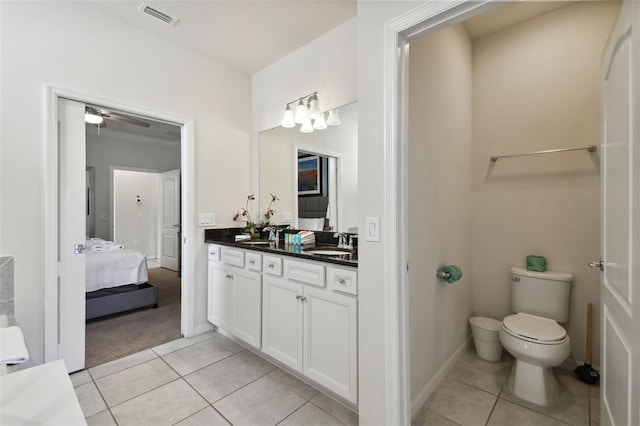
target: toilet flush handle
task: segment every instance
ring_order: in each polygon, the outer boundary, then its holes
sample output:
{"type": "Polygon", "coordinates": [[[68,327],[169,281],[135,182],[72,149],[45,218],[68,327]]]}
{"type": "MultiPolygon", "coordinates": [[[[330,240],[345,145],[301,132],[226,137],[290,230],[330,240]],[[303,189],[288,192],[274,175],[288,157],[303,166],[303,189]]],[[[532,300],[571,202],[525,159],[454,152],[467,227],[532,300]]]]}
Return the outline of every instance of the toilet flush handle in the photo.
{"type": "Polygon", "coordinates": [[[512,274],[511,280],[515,282],[519,282],[521,280],[520,277],[513,275],[512,274]]]}

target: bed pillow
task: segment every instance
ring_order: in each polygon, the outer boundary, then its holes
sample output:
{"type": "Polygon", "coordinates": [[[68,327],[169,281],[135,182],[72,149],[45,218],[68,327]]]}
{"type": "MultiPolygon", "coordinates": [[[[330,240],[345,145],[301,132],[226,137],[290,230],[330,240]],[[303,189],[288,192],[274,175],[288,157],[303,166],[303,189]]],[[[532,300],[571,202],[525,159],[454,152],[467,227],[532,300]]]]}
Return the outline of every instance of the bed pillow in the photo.
{"type": "Polygon", "coordinates": [[[298,228],[305,230],[321,231],[324,229],[324,225],[325,219],[323,218],[298,218],[298,228]]]}

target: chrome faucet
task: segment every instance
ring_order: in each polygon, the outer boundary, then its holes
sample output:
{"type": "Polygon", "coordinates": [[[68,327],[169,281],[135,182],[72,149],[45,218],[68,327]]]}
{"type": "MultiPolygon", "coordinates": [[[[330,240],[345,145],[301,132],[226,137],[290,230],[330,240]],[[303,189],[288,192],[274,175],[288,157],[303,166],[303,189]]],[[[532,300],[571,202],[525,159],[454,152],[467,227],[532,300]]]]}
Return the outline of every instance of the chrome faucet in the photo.
{"type": "Polygon", "coordinates": [[[347,247],[349,250],[353,250],[354,246],[354,239],[357,239],[357,235],[349,235],[349,242],[347,246],[347,247]]]}
{"type": "Polygon", "coordinates": [[[279,231],[272,227],[266,227],[262,230],[265,231],[269,231],[269,235],[268,240],[278,242],[278,237],[276,232],[279,231]]]}
{"type": "Polygon", "coordinates": [[[339,232],[334,234],[334,238],[338,238],[338,248],[348,248],[347,244],[346,243],[346,234],[344,233],[339,232]]]}

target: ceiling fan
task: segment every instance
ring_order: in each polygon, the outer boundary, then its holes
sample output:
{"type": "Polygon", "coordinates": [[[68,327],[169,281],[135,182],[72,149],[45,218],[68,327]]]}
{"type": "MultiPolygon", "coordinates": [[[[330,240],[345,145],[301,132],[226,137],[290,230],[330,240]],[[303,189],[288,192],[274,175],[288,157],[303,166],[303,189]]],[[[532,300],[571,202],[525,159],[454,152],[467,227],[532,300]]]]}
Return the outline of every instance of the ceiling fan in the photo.
{"type": "Polygon", "coordinates": [[[152,125],[149,122],[138,119],[122,113],[111,111],[107,111],[90,106],[86,106],[85,111],[85,122],[100,127],[106,127],[106,120],[117,121],[148,128],[152,125]]]}

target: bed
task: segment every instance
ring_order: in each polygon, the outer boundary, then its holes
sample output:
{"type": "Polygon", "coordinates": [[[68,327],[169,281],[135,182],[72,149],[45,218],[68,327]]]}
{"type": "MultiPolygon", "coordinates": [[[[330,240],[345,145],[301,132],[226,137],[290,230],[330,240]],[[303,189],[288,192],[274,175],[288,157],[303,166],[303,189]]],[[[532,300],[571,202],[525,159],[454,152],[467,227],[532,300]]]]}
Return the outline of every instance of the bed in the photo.
{"type": "Polygon", "coordinates": [[[128,249],[113,242],[95,238],[86,240],[86,316],[87,320],[139,308],[150,306],[157,308],[158,298],[158,289],[148,282],[148,274],[145,256],[139,251],[128,249]]]}
{"type": "Polygon", "coordinates": [[[326,217],[329,200],[327,196],[306,196],[302,197],[298,197],[298,229],[315,230],[320,231],[329,230],[329,221],[326,217]]]}

